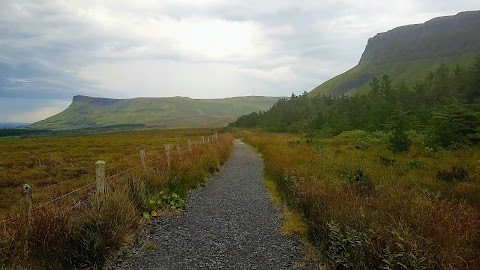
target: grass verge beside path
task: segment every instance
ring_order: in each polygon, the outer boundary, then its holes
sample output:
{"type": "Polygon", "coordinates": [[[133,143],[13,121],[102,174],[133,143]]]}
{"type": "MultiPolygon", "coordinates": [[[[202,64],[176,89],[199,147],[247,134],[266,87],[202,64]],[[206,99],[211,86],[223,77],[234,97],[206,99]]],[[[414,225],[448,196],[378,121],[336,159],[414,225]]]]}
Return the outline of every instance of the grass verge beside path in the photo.
{"type": "Polygon", "coordinates": [[[301,241],[304,254],[303,262],[296,264],[296,269],[303,269],[307,268],[307,264],[311,269],[318,269],[322,270],[326,269],[324,265],[322,265],[318,256],[317,251],[308,240],[307,230],[307,226],[303,217],[297,210],[291,208],[283,201],[276,184],[274,181],[268,178],[264,177],[263,182],[267,190],[267,194],[270,200],[273,204],[281,209],[281,214],[282,224],[280,231],[282,235],[293,237],[298,237],[301,241]]]}
{"type": "MultiPolygon", "coordinates": [[[[480,269],[480,180],[478,162],[480,151],[477,147],[441,152],[433,152],[415,143],[407,153],[393,154],[388,150],[386,142],[381,137],[365,134],[360,137],[354,132],[346,133],[330,139],[306,138],[300,135],[247,131],[236,134],[257,149],[264,159],[265,176],[273,182],[283,202],[300,214],[304,221],[308,241],[316,250],[323,263],[334,269],[480,269]]],[[[279,201],[278,196],[274,196],[273,201],[279,201]]],[[[267,187],[274,185],[267,181],[267,187]]],[[[291,228],[299,228],[294,224],[291,228]]]]}

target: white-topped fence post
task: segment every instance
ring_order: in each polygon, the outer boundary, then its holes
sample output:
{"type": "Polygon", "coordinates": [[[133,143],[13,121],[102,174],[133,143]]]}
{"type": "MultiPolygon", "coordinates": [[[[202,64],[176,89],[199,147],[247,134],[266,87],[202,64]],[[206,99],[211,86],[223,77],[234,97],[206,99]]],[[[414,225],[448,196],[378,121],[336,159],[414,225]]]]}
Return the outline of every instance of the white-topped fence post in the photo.
{"type": "Polygon", "coordinates": [[[21,237],[20,242],[25,253],[25,255],[28,251],[28,240],[29,234],[31,227],[31,223],[32,201],[32,193],[33,189],[31,184],[24,184],[22,187],[22,196],[20,208],[20,219],[21,237]]]}
{"type": "Polygon", "coordinates": [[[28,184],[24,184],[22,187],[22,196],[21,205],[20,218],[29,225],[30,225],[31,221],[32,199],[32,192],[33,190],[32,185],[28,184]]]}

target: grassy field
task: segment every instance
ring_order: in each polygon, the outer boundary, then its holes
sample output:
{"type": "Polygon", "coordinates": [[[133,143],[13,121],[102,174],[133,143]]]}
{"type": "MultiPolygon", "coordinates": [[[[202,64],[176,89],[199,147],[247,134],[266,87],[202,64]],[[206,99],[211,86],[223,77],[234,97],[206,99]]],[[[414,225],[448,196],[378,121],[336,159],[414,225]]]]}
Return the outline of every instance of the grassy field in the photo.
{"type": "Polygon", "coordinates": [[[208,129],[193,129],[191,130],[172,130],[162,131],[156,130],[95,134],[84,136],[54,137],[50,138],[2,138],[0,145],[0,217],[4,216],[14,208],[20,197],[21,184],[28,183],[33,185],[34,190],[43,190],[39,192],[34,192],[34,203],[40,203],[53,197],[64,193],[91,181],[95,179],[95,161],[100,160],[106,161],[107,174],[113,174],[140,164],[140,151],[145,149],[147,160],[165,154],[164,144],[175,143],[185,144],[188,139],[199,141],[202,136],[207,137],[215,131],[208,129]],[[62,184],[48,188],[50,186],[58,183],[62,184]]]}
{"type": "Polygon", "coordinates": [[[264,133],[253,131],[243,131],[235,135],[257,148],[264,158],[266,177],[275,182],[283,200],[302,215],[307,227],[306,236],[315,247],[328,268],[343,269],[478,269],[480,265],[480,149],[472,148],[435,152],[417,143],[406,154],[392,154],[386,147],[387,136],[382,133],[368,133],[361,131],[345,132],[334,138],[327,139],[313,138],[289,134],[264,133]]]}
{"type": "Polygon", "coordinates": [[[0,269],[7,266],[34,268],[52,268],[93,267],[101,265],[108,254],[133,237],[140,223],[142,211],[146,215],[159,208],[174,206],[181,209],[184,205],[183,200],[189,190],[198,186],[228,158],[233,136],[226,134],[220,135],[217,142],[210,136],[216,131],[209,129],[192,129],[190,130],[151,130],[107,133],[92,135],[45,138],[2,138],[0,145],[0,220],[9,217],[13,217],[20,211],[21,184],[28,183],[33,185],[33,202],[32,221],[14,219],[2,225],[0,232],[0,269]],[[106,173],[108,177],[132,168],[129,172],[107,180],[108,192],[103,201],[92,195],[95,189],[95,163],[98,159],[106,161],[106,173]],[[176,147],[172,148],[170,155],[170,168],[165,154],[165,144],[182,144],[180,156],[176,147]],[[83,187],[91,182],[92,184],[81,190],[52,203],[42,206],[47,202],[83,187]],[[147,163],[145,168],[141,165],[140,150],[145,150],[147,163]],[[27,254],[31,260],[25,261],[20,259],[27,254]],[[191,152],[187,146],[188,139],[192,142],[191,152]],[[165,195],[165,199],[160,199],[158,194],[165,195]],[[174,201],[173,205],[162,205],[174,201]],[[203,145],[202,135],[206,141],[203,145]]]}

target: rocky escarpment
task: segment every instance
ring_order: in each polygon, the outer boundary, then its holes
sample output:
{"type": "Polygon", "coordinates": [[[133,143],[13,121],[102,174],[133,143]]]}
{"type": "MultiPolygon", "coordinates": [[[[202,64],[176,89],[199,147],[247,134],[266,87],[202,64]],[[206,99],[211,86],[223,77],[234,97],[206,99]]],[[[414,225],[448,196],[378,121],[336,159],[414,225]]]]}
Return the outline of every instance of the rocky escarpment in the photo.
{"type": "Polygon", "coordinates": [[[467,66],[473,63],[476,55],[480,53],[480,11],[468,11],[452,16],[435,18],[422,24],[410,25],[398,27],[384,33],[380,33],[369,39],[358,65],[318,86],[310,92],[310,95],[341,95],[364,94],[369,91],[369,83],[373,77],[381,77],[386,73],[393,82],[400,81],[413,82],[422,78],[428,71],[433,70],[441,64],[445,64],[450,67],[457,65],[467,66]]]}
{"type": "Polygon", "coordinates": [[[383,33],[378,34],[369,40],[365,50],[360,60],[360,64],[381,64],[409,60],[440,57],[446,56],[457,55],[469,52],[478,52],[480,49],[480,11],[467,11],[451,16],[435,18],[423,24],[410,25],[399,27],[383,33]]]}
{"type": "Polygon", "coordinates": [[[112,105],[118,103],[122,101],[122,99],[102,98],[96,97],[92,97],[80,95],[77,95],[73,97],[72,103],[84,103],[94,105],[105,106],[112,105]]]}

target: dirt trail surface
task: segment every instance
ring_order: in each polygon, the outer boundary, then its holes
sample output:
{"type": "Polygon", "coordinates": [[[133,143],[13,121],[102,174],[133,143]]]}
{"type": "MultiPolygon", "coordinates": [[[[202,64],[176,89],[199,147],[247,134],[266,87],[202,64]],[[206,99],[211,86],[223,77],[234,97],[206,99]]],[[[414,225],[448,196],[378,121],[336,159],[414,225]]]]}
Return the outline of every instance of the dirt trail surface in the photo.
{"type": "Polygon", "coordinates": [[[266,191],[261,180],[262,174],[262,162],[258,155],[248,146],[236,139],[231,156],[219,172],[209,181],[205,187],[193,191],[187,204],[185,212],[179,215],[163,216],[149,221],[142,234],[143,244],[133,247],[133,255],[127,256],[121,256],[109,263],[108,269],[277,269],[294,269],[294,264],[300,260],[298,243],[291,239],[280,234],[279,229],[281,222],[279,218],[279,209],[272,205],[267,196],[266,191]]]}

